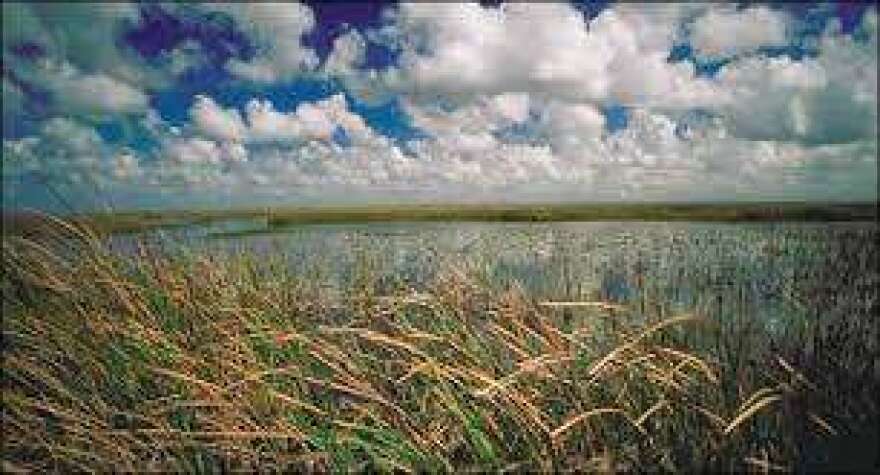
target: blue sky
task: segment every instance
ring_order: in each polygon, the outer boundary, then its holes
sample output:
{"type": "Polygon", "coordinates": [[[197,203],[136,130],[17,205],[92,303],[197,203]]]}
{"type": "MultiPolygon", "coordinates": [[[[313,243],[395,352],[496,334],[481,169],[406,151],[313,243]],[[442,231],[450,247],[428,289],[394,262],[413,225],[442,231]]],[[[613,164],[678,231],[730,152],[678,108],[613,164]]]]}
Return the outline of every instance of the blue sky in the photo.
{"type": "Polygon", "coordinates": [[[877,12],[873,3],[616,4],[603,1],[528,5],[497,2],[424,4],[318,2],[302,4],[144,4],[3,4],[3,207],[52,209],[141,208],[316,203],[500,201],[874,200],[877,182],[877,12]]]}

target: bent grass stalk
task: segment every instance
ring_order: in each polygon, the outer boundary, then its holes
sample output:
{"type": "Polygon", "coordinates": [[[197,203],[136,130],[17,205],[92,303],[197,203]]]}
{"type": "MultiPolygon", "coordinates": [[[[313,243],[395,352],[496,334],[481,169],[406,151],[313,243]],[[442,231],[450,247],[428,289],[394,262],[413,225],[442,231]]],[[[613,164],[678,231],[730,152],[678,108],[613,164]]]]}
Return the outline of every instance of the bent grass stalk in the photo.
{"type": "MultiPolygon", "coordinates": [[[[87,227],[48,217],[45,238],[3,237],[3,424],[7,429],[2,456],[4,470],[208,470],[219,469],[460,471],[469,470],[673,469],[772,470],[796,465],[799,454],[797,425],[786,419],[789,406],[819,390],[820,384],[781,356],[769,355],[762,374],[708,352],[704,346],[685,344],[699,339],[690,323],[704,321],[705,316],[688,314],[647,322],[622,304],[592,301],[536,302],[521,288],[499,293],[469,276],[466,265],[450,265],[419,295],[379,295],[369,274],[349,293],[334,297],[315,292],[309,276],[286,271],[283,265],[262,267],[250,256],[168,255],[142,247],[128,257],[115,254],[87,227]],[[568,328],[553,310],[573,308],[591,316],[568,328]]],[[[811,429],[831,438],[841,431],[827,420],[828,407],[811,407],[807,413],[811,429]]]]}

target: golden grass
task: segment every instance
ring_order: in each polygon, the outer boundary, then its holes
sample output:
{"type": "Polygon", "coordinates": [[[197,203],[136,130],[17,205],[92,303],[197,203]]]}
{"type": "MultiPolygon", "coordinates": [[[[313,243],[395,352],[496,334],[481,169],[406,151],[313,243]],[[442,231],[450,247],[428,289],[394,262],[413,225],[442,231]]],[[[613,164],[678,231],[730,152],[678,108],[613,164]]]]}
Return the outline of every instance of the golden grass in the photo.
{"type": "MultiPolygon", "coordinates": [[[[368,287],[358,287],[336,301],[315,294],[304,276],[264,272],[247,256],[222,260],[209,256],[171,257],[142,248],[136,257],[125,258],[112,254],[92,232],[56,219],[48,222],[56,231],[43,241],[19,237],[4,239],[3,471],[133,470],[196,471],[229,469],[458,471],[465,470],[528,471],[665,469],[670,470],[773,470],[791,466],[799,456],[796,436],[779,408],[818,389],[792,364],[777,356],[779,369],[764,368],[764,377],[741,381],[713,355],[684,344],[700,316],[686,315],[646,322],[624,307],[606,302],[535,302],[518,289],[498,293],[480,287],[460,267],[451,267],[420,295],[378,295],[368,287]],[[578,306],[590,314],[568,328],[552,307],[578,306]]],[[[809,413],[812,430],[830,437],[839,432],[820,410],[809,413]]]]}

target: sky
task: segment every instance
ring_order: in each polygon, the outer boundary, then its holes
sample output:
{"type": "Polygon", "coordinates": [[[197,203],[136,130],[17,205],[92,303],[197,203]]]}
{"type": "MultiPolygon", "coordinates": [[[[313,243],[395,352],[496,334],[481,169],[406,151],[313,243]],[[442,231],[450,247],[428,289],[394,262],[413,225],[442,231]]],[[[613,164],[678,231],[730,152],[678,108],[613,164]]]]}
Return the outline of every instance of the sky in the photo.
{"type": "Polygon", "coordinates": [[[757,201],[762,200],[856,201],[877,200],[877,8],[875,3],[687,3],[653,4],[591,2],[563,3],[204,3],[3,3],[3,208],[69,210],[262,206],[266,205],[467,202],[757,201]]]}

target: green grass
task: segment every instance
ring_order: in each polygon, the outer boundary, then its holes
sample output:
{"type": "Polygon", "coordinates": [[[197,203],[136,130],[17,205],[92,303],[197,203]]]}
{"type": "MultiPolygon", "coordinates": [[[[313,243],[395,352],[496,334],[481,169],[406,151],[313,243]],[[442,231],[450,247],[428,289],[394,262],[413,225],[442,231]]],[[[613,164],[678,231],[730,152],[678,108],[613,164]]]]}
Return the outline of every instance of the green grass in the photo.
{"type": "MultiPolygon", "coordinates": [[[[141,211],[84,214],[68,217],[71,220],[104,232],[123,233],[139,232],[155,228],[181,226],[236,219],[255,219],[265,224],[261,228],[225,233],[231,235],[279,231],[289,226],[303,224],[385,222],[463,222],[470,221],[495,222],[612,221],[693,221],[718,222],[807,221],[872,221],[877,219],[877,203],[830,203],[767,202],[763,203],[632,203],[550,204],[398,205],[289,207],[217,210],[141,211]]],[[[29,215],[10,215],[4,218],[8,232],[25,232],[41,221],[29,215]]]]}
{"type": "Polygon", "coordinates": [[[675,220],[698,221],[711,221],[832,220],[871,220],[876,214],[876,206],[871,204],[843,204],[831,205],[787,203],[727,204],[653,204],[636,203],[632,204],[561,204],[539,205],[498,205],[398,206],[394,207],[370,206],[361,207],[298,209],[279,209],[268,214],[270,226],[314,222],[425,221],[549,222],[558,221],[612,221],[621,220],[666,221],[675,220]]]}
{"type": "Polygon", "coordinates": [[[850,467],[865,470],[875,467],[878,387],[877,322],[845,317],[813,321],[772,336],[748,319],[720,320],[705,312],[670,316],[600,306],[558,307],[544,305],[516,286],[500,289],[488,285],[477,264],[447,259],[434,280],[417,296],[406,286],[381,290],[367,258],[352,286],[334,298],[310,274],[285,267],[284,257],[203,253],[163,254],[144,248],[132,257],[114,254],[88,228],[59,221],[41,223],[40,234],[3,236],[3,468],[39,470],[214,471],[225,469],[433,471],[763,471],[850,467]]]}

